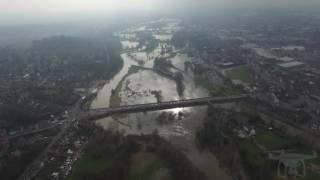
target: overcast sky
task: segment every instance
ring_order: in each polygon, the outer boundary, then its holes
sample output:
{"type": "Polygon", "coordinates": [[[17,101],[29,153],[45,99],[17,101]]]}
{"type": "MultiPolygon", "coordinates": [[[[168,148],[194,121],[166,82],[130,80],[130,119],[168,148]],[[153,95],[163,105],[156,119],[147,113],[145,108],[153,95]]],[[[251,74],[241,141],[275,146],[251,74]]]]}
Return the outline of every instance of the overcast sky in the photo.
{"type": "Polygon", "coordinates": [[[180,10],[185,11],[189,8],[195,9],[206,8],[214,9],[219,8],[232,8],[246,6],[267,6],[271,5],[281,7],[289,7],[298,4],[302,5],[311,3],[320,2],[320,0],[0,0],[0,23],[6,19],[6,18],[13,17],[19,18],[34,17],[42,18],[48,16],[83,15],[102,15],[100,14],[111,15],[120,12],[130,12],[134,11],[143,12],[151,12],[180,10]]]}
{"type": "Polygon", "coordinates": [[[315,2],[320,0],[0,0],[0,12],[9,14],[42,13],[71,13],[88,12],[86,13],[111,11],[112,12],[122,10],[150,10],[170,8],[170,6],[184,5],[188,4],[197,5],[205,5],[209,4],[213,6],[237,6],[247,4],[270,4],[287,5],[289,6],[298,2],[301,4],[309,2],[315,2]]]}

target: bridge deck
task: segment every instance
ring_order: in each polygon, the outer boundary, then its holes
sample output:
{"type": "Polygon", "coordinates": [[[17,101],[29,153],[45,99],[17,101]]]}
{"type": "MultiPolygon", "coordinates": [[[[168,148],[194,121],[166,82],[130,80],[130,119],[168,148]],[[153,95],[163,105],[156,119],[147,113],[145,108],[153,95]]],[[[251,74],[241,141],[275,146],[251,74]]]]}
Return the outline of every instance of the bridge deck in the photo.
{"type": "Polygon", "coordinates": [[[99,113],[103,113],[106,115],[110,114],[125,113],[143,112],[150,111],[162,110],[167,109],[183,107],[199,106],[208,104],[209,102],[212,104],[216,104],[234,102],[240,101],[249,98],[249,96],[247,95],[240,95],[240,96],[218,97],[208,97],[192,99],[185,100],[171,101],[164,102],[158,103],[150,103],[144,104],[130,105],[115,107],[93,109],[89,111],[99,113]]]}

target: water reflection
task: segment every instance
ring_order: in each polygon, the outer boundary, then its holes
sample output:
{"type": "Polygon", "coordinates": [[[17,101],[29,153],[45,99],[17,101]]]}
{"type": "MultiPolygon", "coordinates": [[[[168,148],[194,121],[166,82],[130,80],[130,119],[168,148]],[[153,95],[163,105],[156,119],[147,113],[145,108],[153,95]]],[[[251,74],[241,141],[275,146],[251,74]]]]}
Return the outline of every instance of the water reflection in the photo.
{"type": "Polygon", "coordinates": [[[185,108],[176,108],[172,109],[168,110],[168,111],[173,113],[177,115],[180,113],[180,114],[183,113],[184,109],[185,108]]]}

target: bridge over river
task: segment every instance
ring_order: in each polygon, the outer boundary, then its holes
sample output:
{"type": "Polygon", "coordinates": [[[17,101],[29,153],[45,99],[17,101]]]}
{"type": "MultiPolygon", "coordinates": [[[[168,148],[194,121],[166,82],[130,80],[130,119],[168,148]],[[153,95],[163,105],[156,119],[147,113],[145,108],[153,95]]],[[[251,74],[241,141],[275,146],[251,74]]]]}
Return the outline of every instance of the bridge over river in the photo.
{"type": "MultiPolygon", "coordinates": [[[[210,104],[219,104],[242,101],[250,99],[252,97],[249,95],[241,95],[239,96],[217,97],[209,97],[193,99],[172,101],[157,103],[140,104],[136,105],[130,105],[115,107],[105,108],[93,109],[86,111],[75,110],[74,114],[69,118],[63,126],[62,130],[53,138],[51,142],[41,154],[35,159],[18,179],[21,180],[30,179],[36,176],[40,169],[41,164],[43,163],[43,159],[48,158],[48,154],[53,148],[53,147],[62,136],[73,126],[75,122],[80,121],[84,121],[89,120],[93,121],[102,118],[116,114],[127,113],[143,112],[161,110],[174,108],[185,107],[200,106],[210,104]]],[[[38,132],[38,130],[34,130],[36,131],[26,133],[20,135],[22,136],[27,135],[38,132]]],[[[55,126],[47,128],[55,128],[55,126]]],[[[17,136],[11,138],[17,138],[17,136]]]]}
{"type": "Polygon", "coordinates": [[[93,109],[89,110],[87,116],[84,118],[90,120],[95,120],[104,117],[116,114],[129,113],[143,112],[152,111],[162,110],[176,108],[188,107],[197,106],[201,106],[211,104],[220,104],[233,102],[237,102],[245,100],[251,98],[251,96],[246,94],[237,96],[217,97],[208,97],[192,99],[183,100],[171,101],[155,103],[140,104],[134,105],[128,105],[116,107],[105,108],[101,108],[93,109]]]}

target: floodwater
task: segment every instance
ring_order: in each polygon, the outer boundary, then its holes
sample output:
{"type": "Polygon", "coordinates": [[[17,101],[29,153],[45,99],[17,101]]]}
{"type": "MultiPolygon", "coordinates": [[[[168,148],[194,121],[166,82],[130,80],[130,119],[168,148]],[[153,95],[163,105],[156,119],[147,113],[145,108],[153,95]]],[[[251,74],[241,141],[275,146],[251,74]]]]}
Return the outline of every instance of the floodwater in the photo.
{"type": "MultiPolygon", "coordinates": [[[[169,57],[169,53],[161,55],[161,48],[159,47],[150,53],[142,52],[137,50],[133,52],[127,53],[121,55],[124,61],[123,69],[112,79],[104,85],[104,86],[99,92],[96,98],[92,103],[91,108],[109,107],[110,101],[111,91],[121,84],[121,89],[119,93],[121,100],[121,105],[126,105],[157,102],[154,91],[160,92],[162,101],[166,101],[184,99],[205,97],[209,96],[209,91],[195,85],[194,79],[194,75],[192,71],[185,71],[184,62],[192,60],[185,54],[174,53],[175,55],[169,58],[174,66],[175,71],[179,71],[183,74],[184,78],[183,82],[185,87],[184,93],[181,98],[177,91],[176,83],[172,80],[160,75],[152,69],[154,59],[160,56],[169,57]],[[132,65],[137,65],[148,69],[142,69],[130,75],[123,79],[132,65]]],[[[207,107],[202,106],[200,107],[180,108],[142,113],[135,113],[118,116],[108,117],[98,120],[97,123],[106,129],[113,129],[118,130],[126,134],[150,134],[157,130],[159,135],[165,138],[182,150],[192,162],[195,166],[204,171],[209,179],[214,179],[227,180],[231,179],[219,166],[217,159],[212,153],[206,152],[200,152],[195,145],[195,138],[197,129],[201,127],[205,116],[207,107]]],[[[168,33],[168,29],[173,31],[178,24],[170,21],[169,26],[162,28],[168,33]]],[[[135,35],[130,34],[126,36],[130,38],[135,35]]],[[[140,31],[146,28],[135,28],[140,31]]],[[[162,45],[167,43],[162,42],[162,45]]]]}
{"type": "Polygon", "coordinates": [[[109,105],[111,95],[111,91],[116,88],[123,77],[128,72],[129,68],[133,65],[137,65],[137,62],[130,58],[129,58],[127,54],[122,54],[121,56],[123,60],[124,61],[123,66],[119,73],[115,75],[112,79],[107,82],[99,92],[97,95],[97,96],[93,101],[91,105],[91,109],[100,108],[109,107],[110,103],[109,105]]]}
{"type": "Polygon", "coordinates": [[[154,38],[159,40],[162,41],[168,41],[172,39],[173,35],[171,34],[156,34],[152,36],[156,37],[154,38]]]}
{"type": "Polygon", "coordinates": [[[135,48],[140,44],[138,42],[130,41],[121,41],[121,42],[123,49],[130,49],[135,48]]]}
{"type": "Polygon", "coordinates": [[[176,90],[176,84],[173,80],[160,76],[156,72],[145,70],[143,70],[128,77],[123,83],[121,94],[122,102],[123,105],[131,105],[136,104],[151,103],[156,102],[156,98],[151,94],[151,91],[161,91],[162,96],[164,101],[179,100],[179,96],[176,90]]]}

